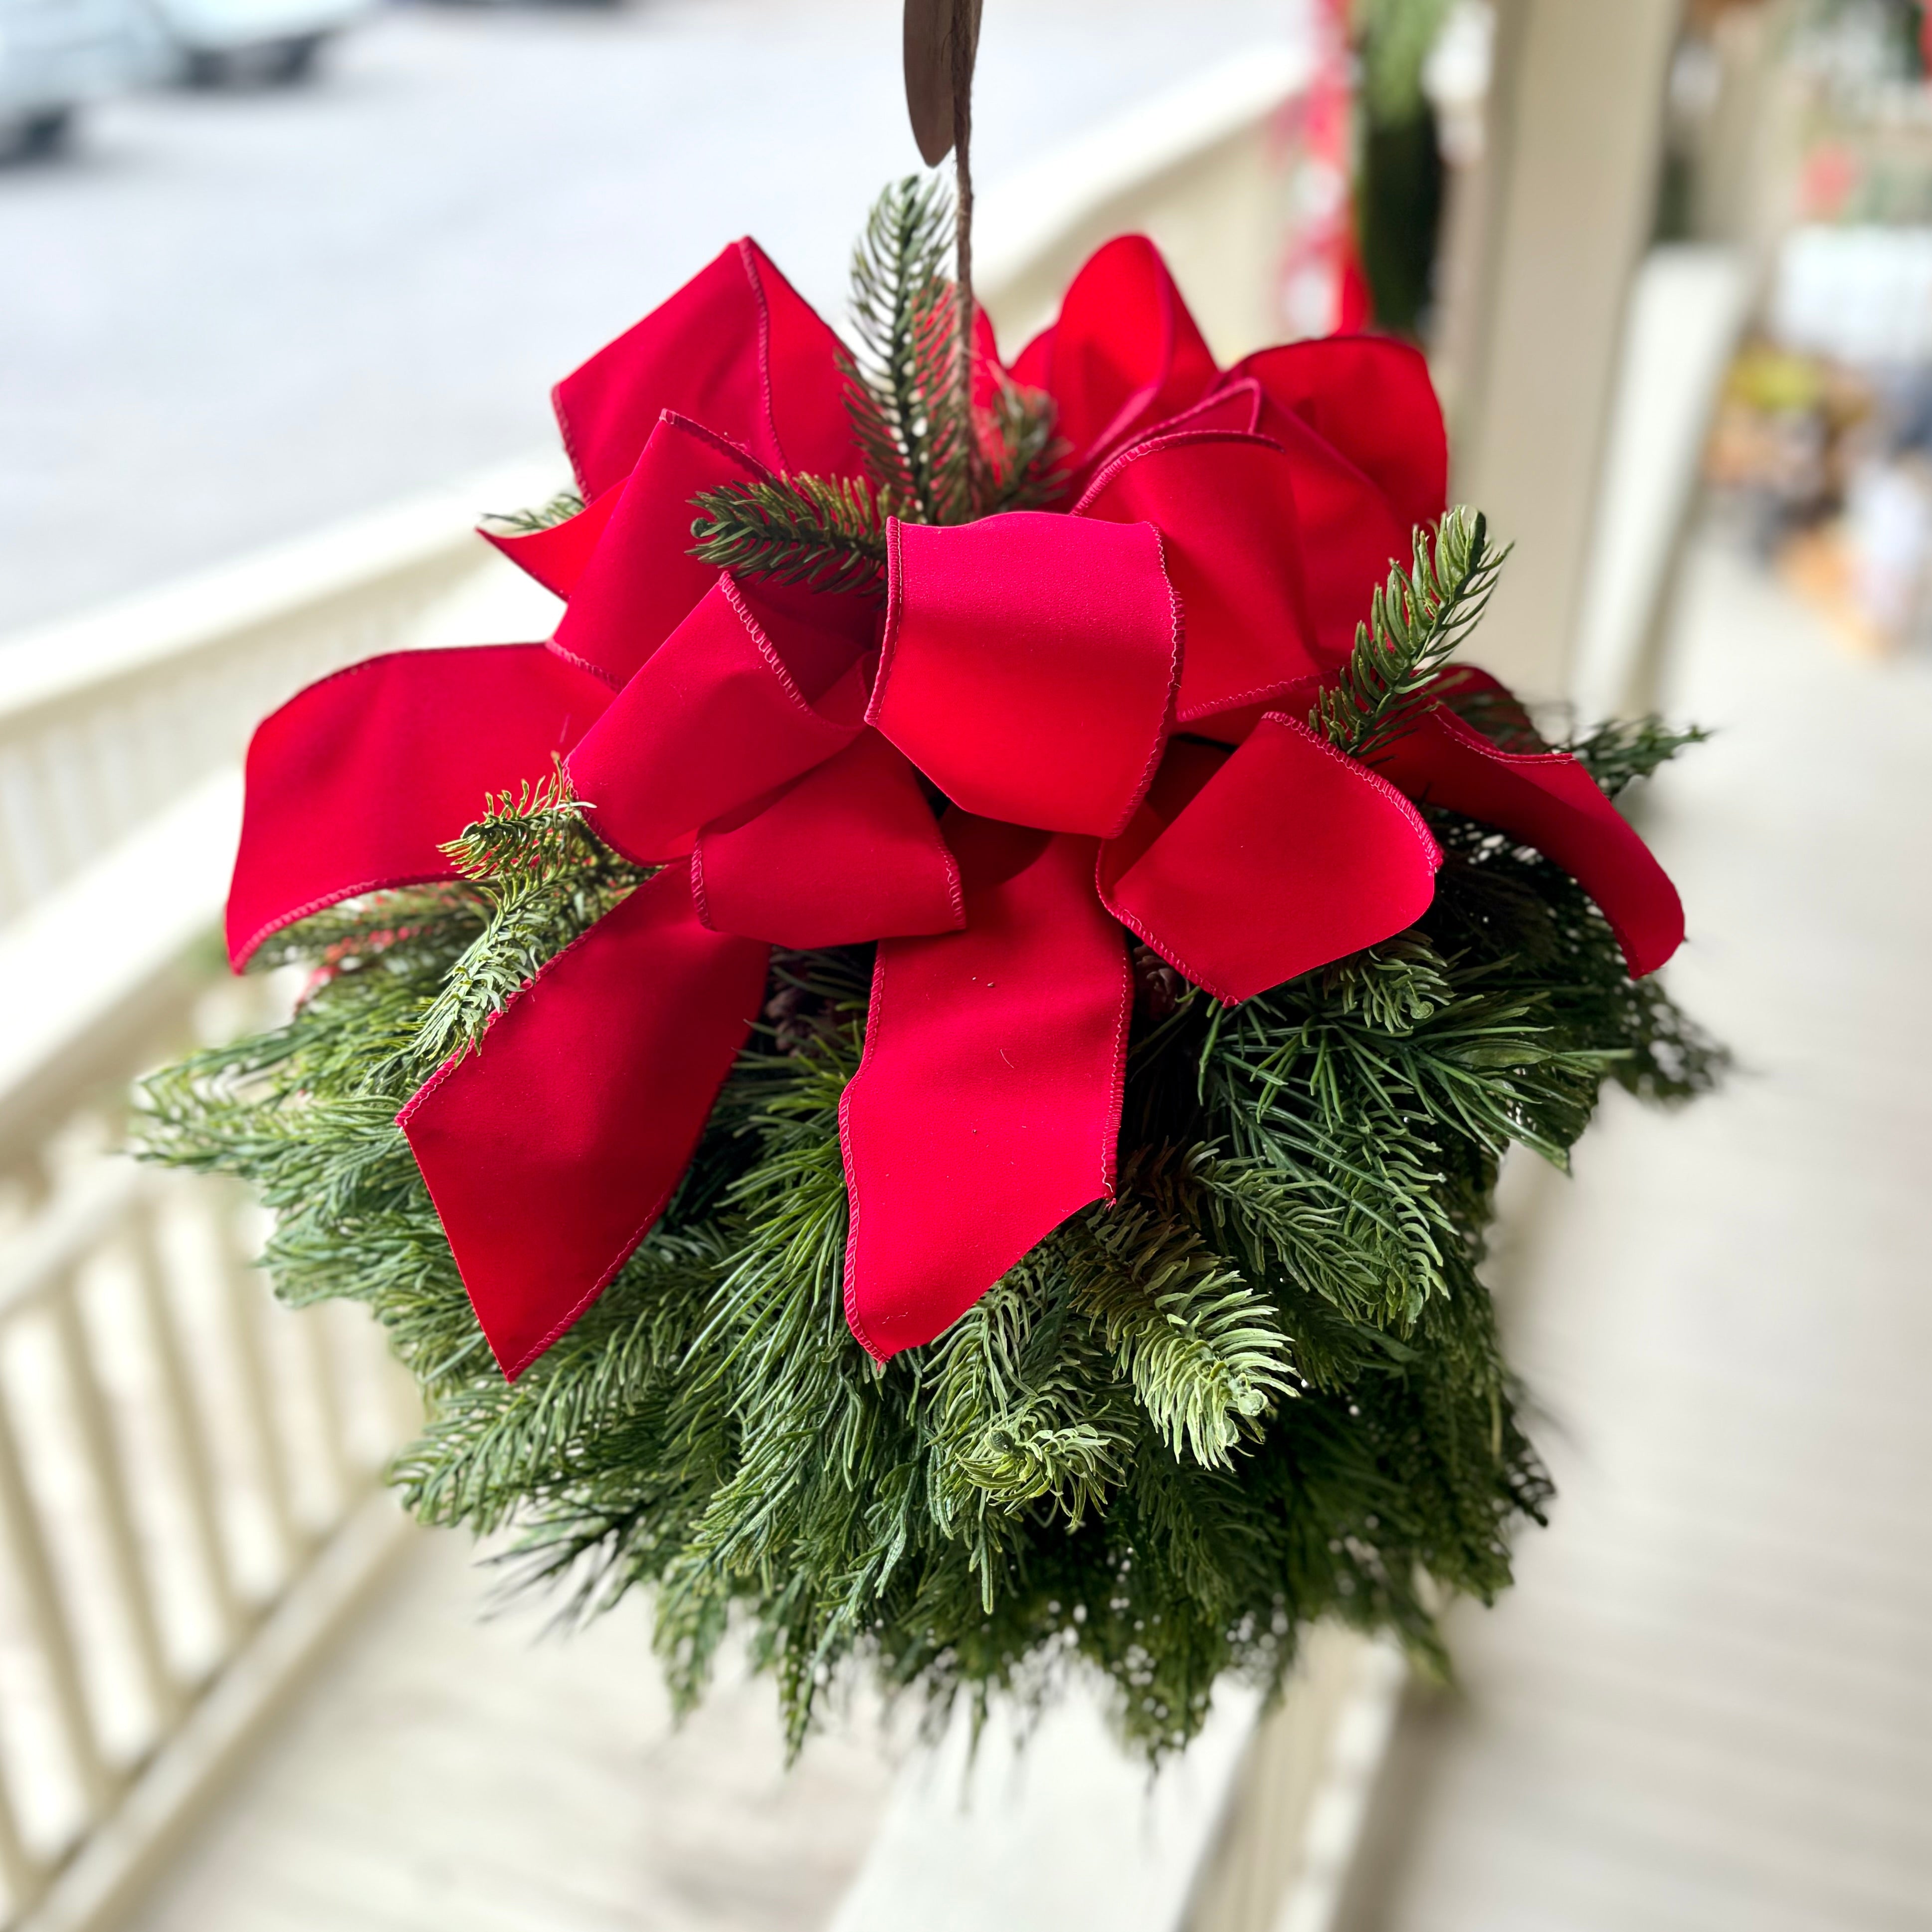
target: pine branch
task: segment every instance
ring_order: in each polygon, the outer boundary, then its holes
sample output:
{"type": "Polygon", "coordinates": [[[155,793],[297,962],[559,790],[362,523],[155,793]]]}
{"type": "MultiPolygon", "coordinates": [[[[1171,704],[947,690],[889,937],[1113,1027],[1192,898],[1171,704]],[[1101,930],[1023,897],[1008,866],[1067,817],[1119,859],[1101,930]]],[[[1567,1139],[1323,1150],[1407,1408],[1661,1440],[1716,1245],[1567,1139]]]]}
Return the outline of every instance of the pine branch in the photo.
{"type": "Polygon", "coordinates": [[[944,272],[953,239],[952,211],[942,179],[912,176],[890,186],[874,204],[852,260],[850,312],[860,352],[844,360],[848,409],[857,439],[887,513],[926,523],[959,522],[971,514],[968,470],[971,427],[964,418],[956,381],[956,328],[953,289],[944,272]]]}
{"type": "Polygon", "coordinates": [[[1708,741],[1711,732],[1700,727],[1674,728],[1654,715],[1630,721],[1613,721],[1600,724],[1590,733],[1561,747],[1583,764],[1607,796],[1615,799],[1633,782],[1646,778],[1685,748],[1708,741]]]}
{"type": "Polygon", "coordinates": [[[550,776],[490,801],[483,816],[443,848],[488,910],[482,930],[448,968],[442,986],[422,1014],[406,1049],[376,1064],[374,1078],[386,1085],[406,1066],[419,1079],[453,1052],[475,1047],[490,1022],[552,956],[611,908],[646,875],[614,856],[591,832],[560,760],[550,776]]]}
{"type": "Polygon", "coordinates": [[[1227,1467],[1238,1445],[1254,1440],[1276,1398],[1297,1386],[1288,1346],[1268,1298],[1254,1291],[1202,1238],[1158,1160],[1130,1163],[1117,1205],[1083,1216],[1073,1262],[1076,1300],[1100,1325],[1108,1348],[1124,1368],[1152,1426],[1176,1457],[1185,1452],[1204,1467],[1227,1467]]]}
{"type": "Polygon", "coordinates": [[[1047,508],[1064,495],[1070,477],[1066,466],[1070,448],[1057,435],[1055,406],[1046,393],[1023,387],[1002,375],[989,410],[983,413],[980,428],[982,484],[977,513],[984,516],[1007,511],[1047,508]]]}
{"type": "Polygon", "coordinates": [[[1345,754],[1372,760],[1433,702],[1428,688],[1440,670],[1480,620],[1508,550],[1495,551],[1489,544],[1485,518],[1460,506],[1444,514],[1432,536],[1419,527],[1414,535],[1412,567],[1392,565],[1386,585],[1376,590],[1368,622],[1358,626],[1353,651],[1335,686],[1323,692],[1307,722],[1345,754]]]}
{"type": "Polygon", "coordinates": [[[1132,1405],[1124,1397],[1095,1404],[1093,1388],[1106,1377],[1104,1360],[1067,1325],[1072,1306],[1052,1256],[1023,1264],[994,1286],[938,1345],[933,1388],[935,1522],[943,1532],[964,1538],[988,1606],[1008,1540],[990,1518],[1046,1499],[1071,1528],[1103,1506],[1130,1462],[1136,1430],[1132,1405]]]}
{"type": "Polygon", "coordinates": [[[943,180],[912,176],[889,188],[874,206],[853,261],[851,312],[861,350],[844,361],[848,413],[878,495],[880,518],[894,514],[912,521],[949,524],[1005,510],[1046,506],[1064,492],[1066,449],[1054,436],[1052,398],[1000,378],[988,404],[974,408],[964,381],[958,284],[945,275],[956,223],[943,180]]]}
{"type": "Polygon", "coordinates": [[[767,577],[782,584],[803,584],[827,595],[859,590],[884,595],[886,556],[881,498],[874,498],[863,478],[825,478],[796,474],[766,482],[730,484],[698,493],[692,501],[702,514],[694,524],[692,555],[710,564],[745,575],[767,577]]]}
{"type": "Polygon", "coordinates": [[[506,513],[486,512],[482,520],[508,535],[529,535],[565,521],[581,512],[585,506],[582,496],[574,490],[567,490],[558,493],[541,506],[506,513]]]}

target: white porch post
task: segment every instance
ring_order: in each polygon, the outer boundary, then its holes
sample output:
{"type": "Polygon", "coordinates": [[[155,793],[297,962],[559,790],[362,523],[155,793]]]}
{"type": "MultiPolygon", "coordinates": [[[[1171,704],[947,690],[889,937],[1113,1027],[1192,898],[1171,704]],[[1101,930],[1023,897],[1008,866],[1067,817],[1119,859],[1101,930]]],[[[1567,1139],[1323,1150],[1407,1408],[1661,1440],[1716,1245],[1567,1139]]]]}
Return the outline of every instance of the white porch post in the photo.
{"type": "Polygon", "coordinates": [[[1680,12],[1679,0],[1501,0],[1485,176],[1490,205],[1472,237],[1483,257],[1462,277],[1474,311],[1458,334],[1467,364],[1453,371],[1454,496],[1485,509],[1498,536],[1519,544],[1483,629],[1480,656],[1484,665],[1533,697],[1566,695],[1628,284],[1651,229],[1666,74],[1680,12]]]}

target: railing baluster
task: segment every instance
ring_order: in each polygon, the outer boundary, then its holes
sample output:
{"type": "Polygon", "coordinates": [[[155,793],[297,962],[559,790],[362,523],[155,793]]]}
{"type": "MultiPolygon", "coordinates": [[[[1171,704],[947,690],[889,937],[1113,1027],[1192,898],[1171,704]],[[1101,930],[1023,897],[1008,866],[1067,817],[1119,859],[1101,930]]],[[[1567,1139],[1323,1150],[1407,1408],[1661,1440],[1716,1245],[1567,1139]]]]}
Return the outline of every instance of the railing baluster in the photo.
{"type": "Polygon", "coordinates": [[[116,1782],[101,1749],[65,1614],[57,1588],[40,1521],[27,1486],[10,1407],[0,1388],[0,1537],[4,1537],[34,1642],[46,1666],[67,1750],[91,1812],[98,1810],[116,1782]]]}
{"type": "Polygon", "coordinates": [[[130,1246],[154,1349],[164,1403],[183,1465],[190,1520],[197,1558],[214,1606],[224,1646],[245,1621],[236,1590],[233,1568],[220,1528],[214,1460],[203,1416],[188,1375],[166,1289],[151,1202],[137,1204],[130,1218],[130,1246]]]}
{"type": "Polygon", "coordinates": [[[298,1527],[295,1514],[287,1446],[273,1411],[271,1376],[261,1321],[268,1310],[260,1276],[239,1232],[238,1202],[232,1198],[218,1202],[216,1231],[227,1294],[230,1320],[240,1370],[241,1393],[273,1526],[280,1544],[286,1570],[292,1574],[310,1538],[298,1527]]]}
{"type": "Polygon", "coordinates": [[[152,1704],[158,1730],[163,1729],[180,1703],[180,1690],[168,1666],[155,1612],[152,1586],[140,1552],[124,1462],[116,1442],[92,1352],[82,1322],[76,1282],[71,1275],[56,1288],[51,1300],[54,1326],[73,1397],[85,1458],[100,1499],[106,1550],[118,1594],[128,1618],[143,1687],[152,1704]]]}
{"type": "Polygon", "coordinates": [[[45,1867],[28,1852],[21,1838],[5,1780],[0,1776],[0,1880],[4,1880],[10,1903],[7,1909],[10,1918],[17,1918],[44,1886],[45,1867]]]}

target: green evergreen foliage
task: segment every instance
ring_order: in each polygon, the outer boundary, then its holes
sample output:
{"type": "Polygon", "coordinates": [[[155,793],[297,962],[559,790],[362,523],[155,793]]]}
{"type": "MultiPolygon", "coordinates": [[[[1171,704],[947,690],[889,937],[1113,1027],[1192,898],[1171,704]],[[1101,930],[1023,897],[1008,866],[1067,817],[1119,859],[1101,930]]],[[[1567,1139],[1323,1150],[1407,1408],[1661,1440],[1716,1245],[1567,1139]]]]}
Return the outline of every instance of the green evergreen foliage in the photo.
{"type": "MultiPolygon", "coordinates": [[[[395,1113],[438,1064],[473,1046],[516,991],[646,876],[597,841],[562,774],[493,800],[450,848],[457,878],[327,910],[274,937],[257,960],[312,969],[287,1024],[200,1053],[145,1083],[142,1130],[149,1158],[244,1178],[275,1216],[264,1262],[286,1300],[348,1298],[369,1309],[423,1389],[428,1424],[392,1471],[405,1502],[425,1522],[515,1533],[510,1575],[584,1616],[647,1588],[665,1671],[680,1702],[694,1701],[733,1619],[777,1678],[794,1746],[829,1685],[855,1669],[943,1712],[959,1698],[1042,1700],[1075,1668],[1104,1676],[1124,1733],[1153,1757],[1186,1744],[1224,1672],[1278,1687],[1311,1620],[1394,1631],[1425,1666],[1446,1668],[1433,1609],[1447,1594],[1491,1598],[1508,1582],[1512,1529],[1543,1514],[1550,1486],[1526,1435],[1479,1271],[1501,1162],[1512,1145],[1562,1164],[1608,1081],[1665,1103],[1704,1090],[1724,1058],[1653,981],[1630,982],[1607,922],[1565,874],[1478,824],[1430,809],[1445,856],[1432,906],[1412,931],[1228,1009],[1138,948],[1117,1199],[1070,1216],[937,1341],[877,1366],[848,1333],[842,1299],[847,1211],[837,1107],[862,1053],[872,948],[775,953],[762,1022],[723,1086],[690,1170],[662,1218],[587,1313],[512,1385],[491,1360],[395,1113]]],[[[861,250],[873,476],[833,484],[796,476],[702,501],[701,554],[820,589],[863,585],[885,506],[956,511],[949,458],[926,447],[938,398],[921,346],[938,302],[938,200],[911,183],[886,198],[861,250]]],[[[1388,742],[1479,615],[1500,562],[1478,517],[1454,512],[1378,593],[1345,676],[1310,722],[1357,755],[1388,742]]],[[[1612,793],[1696,738],[1649,721],[1597,730],[1571,748],[1612,793]]],[[[1051,475],[1051,423],[1023,401],[1003,430],[1018,474],[1051,475]]],[[[999,500],[999,462],[970,466],[981,507],[999,500]]],[[[1478,724],[1519,740],[1534,729],[1519,711],[1478,724]]]]}
{"type": "Polygon", "coordinates": [[[954,288],[946,272],[953,241],[951,201],[941,178],[914,176],[888,187],[872,210],[853,258],[850,310],[861,353],[846,359],[848,405],[859,445],[890,514],[928,524],[964,521],[974,514],[970,468],[974,432],[957,385],[954,288]]]}
{"type": "Polygon", "coordinates": [[[692,526],[694,556],[720,568],[788,584],[801,584],[829,593],[862,590],[884,597],[886,546],[880,496],[874,496],[864,478],[825,479],[802,474],[703,490],[692,500],[702,514],[692,526]]]}
{"type": "Polygon", "coordinates": [[[1405,730],[1417,715],[1436,701],[1428,686],[1480,620],[1508,552],[1490,544],[1485,518],[1465,506],[1456,506],[1442,518],[1432,532],[1419,526],[1414,536],[1412,567],[1392,564],[1387,583],[1374,592],[1369,620],[1358,626],[1352,652],[1335,685],[1324,690],[1308,721],[1339,749],[1358,758],[1370,759],[1405,730]]]}
{"type": "Polygon", "coordinates": [[[1607,796],[1615,799],[1634,781],[1648,776],[1684,748],[1708,741],[1710,734],[1701,727],[1675,727],[1654,715],[1630,721],[1611,721],[1598,725],[1589,733],[1562,748],[1583,760],[1607,796]]]}
{"type": "Polygon", "coordinates": [[[542,506],[511,512],[486,514],[483,520],[506,535],[529,535],[568,520],[585,508],[584,500],[578,492],[568,490],[559,492],[542,506]]]}
{"type": "MultiPolygon", "coordinates": [[[[370,1308],[423,1386],[430,1420],[394,1470],[406,1502],[427,1522],[520,1532],[518,1574],[586,1613],[649,1586],[665,1664],[681,1698],[693,1700],[734,1613],[780,1681],[795,1742],[828,1682],[856,1662],[933,1700],[1044,1696],[1076,1664],[1106,1672],[1126,1735],[1156,1754],[1191,1736],[1223,1670],[1276,1684],[1306,1622],[1323,1615],[1394,1631],[1438,1666],[1435,1592],[1491,1597],[1508,1582],[1511,1523],[1542,1513],[1549,1486],[1522,1432],[1478,1269],[1500,1158],[1513,1142],[1562,1161],[1608,1078],[1652,1099],[1682,1099],[1710,1084],[1720,1058],[1652,982],[1631,983],[1601,916],[1556,868],[1471,823],[1436,814],[1448,856],[1436,904],[1412,932],[1229,1010],[1143,960],[1130,1062],[1119,1204],[1075,1215],[938,1342],[878,1369],[845,1330],[841,1288],[846,1213],[836,1109],[861,1052],[869,949],[776,957],[764,1024],[738,1062],[674,1207],[586,1317],[512,1386],[490,1361],[394,1113],[416,1085],[521,979],[637,883],[553,784],[494,806],[459,842],[465,878],[337,908],[278,937],[268,957],[310,962],[315,983],[286,1027],[202,1053],[150,1082],[145,1100],[150,1155],[250,1180],[278,1217],[265,1260],[287,1300],[347,1297],[370,1308]]],[[[1603,754],[1613,777],[1629,757],[1622,740],[1603,754]]]]}
{"type": "Polygon", "coordinates": [[[994,512],[1046,506],[1063,494],[1066,480],[1050,399],[1000,374],[986,397],[969,407],[958,390],[954,286],[945,272],[952,251],[952,214],[947,189],[940,178],[913,176],[891,185],[876,202],[853,256],[850,313],[860,351],[842,358],[848,408],[869,478],[824,478],[802,472],[699,493],[692,554],[722,568],[830,592],[860,590],[884,595],[886,519],[951,524],[994,512]]]}

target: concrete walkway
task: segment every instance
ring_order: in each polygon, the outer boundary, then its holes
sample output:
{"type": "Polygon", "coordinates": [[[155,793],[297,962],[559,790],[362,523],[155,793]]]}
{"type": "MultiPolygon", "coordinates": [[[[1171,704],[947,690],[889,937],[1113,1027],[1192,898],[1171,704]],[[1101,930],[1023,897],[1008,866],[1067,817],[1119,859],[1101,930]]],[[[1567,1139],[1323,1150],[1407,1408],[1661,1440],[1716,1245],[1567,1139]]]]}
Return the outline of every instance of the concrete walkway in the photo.
{"type": "Polygon", "coordinates": [[[1517,1267],[1512,1352],[1550,1414],[1540,1431],[1562,1488],[1552,1528],[1523,1540],[1519,1588],[1493,1612],[1457,1618],[1464,1694],[1412,1708],[1346,1922],[1351,1932],[1894,1932],[1932,1927],[1932,1288],[1925,1207],[1932,1191],[1932,863],[1924,824],[1932,780],[1932,664],[1854,661],[1790,598],[1731,555],[1706,549],[1693,562],[1672,711],[1723,728],[1659,785],[1648,828],[1689,905],[1693,942],[1670,973],[1678,996],[1734,1046],[1743,1068],[1726,1094],[1672,1121],[1616,1105],[1581,1151],[1576,1182],[1542,1190],[1517,1267]]]}

